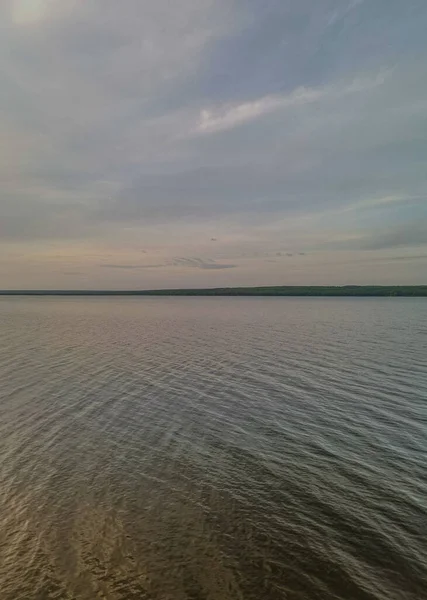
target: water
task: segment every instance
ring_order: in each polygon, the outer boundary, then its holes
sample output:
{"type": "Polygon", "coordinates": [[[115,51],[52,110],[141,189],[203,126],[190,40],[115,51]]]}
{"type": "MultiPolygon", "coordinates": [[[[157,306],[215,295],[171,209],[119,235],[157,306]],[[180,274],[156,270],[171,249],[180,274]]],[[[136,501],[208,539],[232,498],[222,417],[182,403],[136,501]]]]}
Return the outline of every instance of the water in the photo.
{"type": "Polygon", "coordinates": [[[410,600],[427,598],[427,302],[423,299],[201,298],[1,298],[0,303],[0,598],[4,600],[61,599],[229,600],[312,599],[410,600]]]}

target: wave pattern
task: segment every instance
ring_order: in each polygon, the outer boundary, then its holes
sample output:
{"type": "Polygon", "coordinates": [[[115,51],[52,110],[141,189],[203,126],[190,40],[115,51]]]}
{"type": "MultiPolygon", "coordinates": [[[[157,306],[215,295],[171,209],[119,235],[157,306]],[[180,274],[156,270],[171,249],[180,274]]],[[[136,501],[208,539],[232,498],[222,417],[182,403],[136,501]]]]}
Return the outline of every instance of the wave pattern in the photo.
{"type": "Polygon", "coordinates": [[[427,597],[427,305],[423,299],[158,298],[21,298],[0,300],[0,587],[3,600],[133,600],[313,599],[412,600],[427,597]]]}

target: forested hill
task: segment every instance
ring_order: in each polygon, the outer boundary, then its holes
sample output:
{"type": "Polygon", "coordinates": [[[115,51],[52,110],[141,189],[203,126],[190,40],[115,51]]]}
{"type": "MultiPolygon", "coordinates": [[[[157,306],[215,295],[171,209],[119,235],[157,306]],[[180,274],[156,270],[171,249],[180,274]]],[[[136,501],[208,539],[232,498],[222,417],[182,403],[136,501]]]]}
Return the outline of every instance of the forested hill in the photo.
{"type": "Polygon", "coordinates": [[[323,297],[327,296],[334,297],[348,296],[377,297],[385,296],[416,297],[427,297],[427,285],[411,286],[357,286],[350,285],[346,286],[275,286],[253,287],[234,287],[199,289],[172,289],[150,290],[6,290],[0,291],[0,295],[39,296],[148,296],[152,295],[161,296],[304,296],[323,297]]]}

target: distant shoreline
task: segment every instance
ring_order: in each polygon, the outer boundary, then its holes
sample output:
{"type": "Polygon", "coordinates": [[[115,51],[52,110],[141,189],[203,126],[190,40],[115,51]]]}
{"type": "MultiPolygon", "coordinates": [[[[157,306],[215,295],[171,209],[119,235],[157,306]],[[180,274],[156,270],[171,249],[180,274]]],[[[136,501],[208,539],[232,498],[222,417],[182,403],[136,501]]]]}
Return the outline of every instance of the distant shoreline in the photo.
{"type": "Polygon", "coordinates": [[[427,297],[427,285],[411,286],[349,286],[277,286],[206,288],[202,289],[171,289],[149,290],[0,290],[0,296],[263,296],[302,297],[306,296],[321,297],[427,297]]]}

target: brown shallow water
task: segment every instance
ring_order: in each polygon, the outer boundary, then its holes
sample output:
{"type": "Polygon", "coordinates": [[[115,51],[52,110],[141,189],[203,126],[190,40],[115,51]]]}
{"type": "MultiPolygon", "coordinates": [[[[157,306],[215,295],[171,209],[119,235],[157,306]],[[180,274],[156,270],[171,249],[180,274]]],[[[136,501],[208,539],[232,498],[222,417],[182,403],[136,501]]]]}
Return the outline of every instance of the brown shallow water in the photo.
{"type": "Polygon", "coordinates": [[[65,599],[152,600],[311,599],[411,600],[427,598],[427,308],[426,299],[167,298],[1,298],[0,307],[0,600],[65,599]]]}

